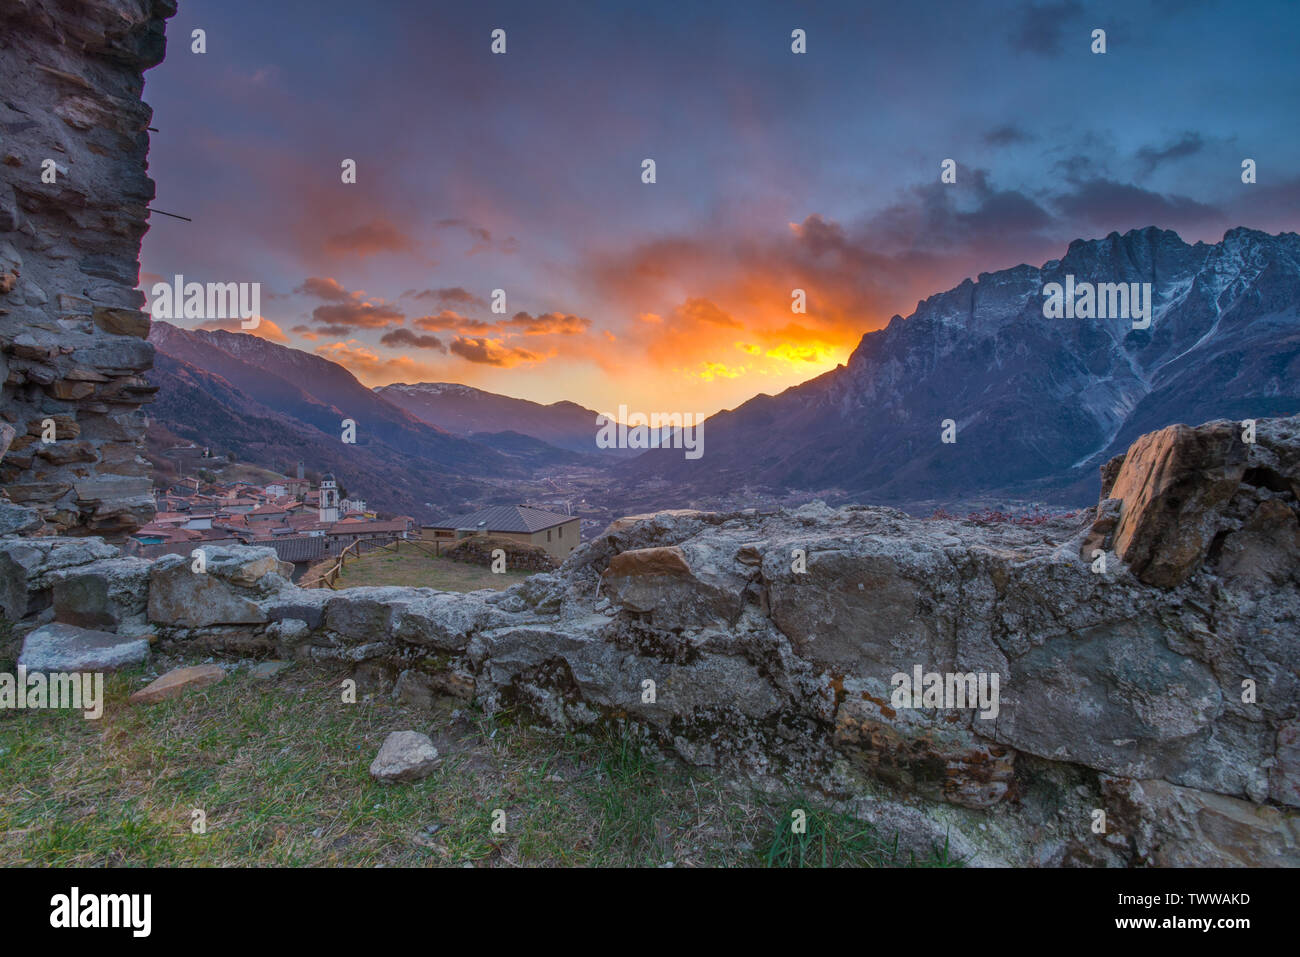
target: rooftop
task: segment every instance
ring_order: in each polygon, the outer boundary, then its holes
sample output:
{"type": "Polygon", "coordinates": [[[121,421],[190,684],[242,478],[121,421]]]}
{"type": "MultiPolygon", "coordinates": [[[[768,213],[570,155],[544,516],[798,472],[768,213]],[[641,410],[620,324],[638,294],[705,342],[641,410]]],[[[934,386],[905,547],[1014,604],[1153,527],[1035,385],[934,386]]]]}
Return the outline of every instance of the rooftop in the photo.
{"type": "Polygon", "coordinates": [[[532,533],[577,520],[577,516],[571,516],[522,505],[518,506],[492,506],[470,513],[425,526],[431,528],[471,529],[489,532],[505,532],[532,533]]]}

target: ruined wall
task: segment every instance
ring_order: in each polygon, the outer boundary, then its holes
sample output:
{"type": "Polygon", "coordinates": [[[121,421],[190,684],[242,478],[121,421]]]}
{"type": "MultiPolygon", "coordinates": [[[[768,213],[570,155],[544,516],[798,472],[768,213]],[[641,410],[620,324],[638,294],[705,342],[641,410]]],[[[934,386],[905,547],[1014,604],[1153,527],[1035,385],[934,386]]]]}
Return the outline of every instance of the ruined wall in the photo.
{"type": "Polygon", "coordinates": [[[142,637],[182,654],[295,658],[340,663],[371,690],[419,704],[447,694],[563,729],[630,724],[647,741],[685,761],[826,794],[902,838],[920,856],[948,840],[956,856],[1020,865],[1300,865],[1300,418],[1260,421],[1256,443],[1243,443],[1232,423],[1172,428],[1139,439],[1117,469],[1111,493],[1095,510],[1038,524],[915,519],[892,509],[811,505],[770,515],[679,511],[619,520],[553,572],[538,574],[503,592],[448,593],[425,588],[299,589],[270,548],[207,547],[203,572],[187,556],[129,559],[96,539],[0,539],[0,606],[32,667],[41,647],[140,648],[142,637]],[[896,701],[892,677],[914,671],[998,675],[1000,695],[995,709],[896,701]],[[1097,810],[1106,814],[1106,830],[1093,830],[1097,810]]]}
{"type": "Polygon", "coordinates": [[[139,252],[155,187],[146,172],[151,109],[141,101],[144,71],[163,59],[165,19],[176,12],[175,0],[7,0],[0,8],[0,309],[0,491],[0,534],[15,531],[123,536],[153,515],[149,467],[142,455],[144,426],[139,407],[156,391],[142,375],[154,362],[142,295],[137,289],[139,252]]]}

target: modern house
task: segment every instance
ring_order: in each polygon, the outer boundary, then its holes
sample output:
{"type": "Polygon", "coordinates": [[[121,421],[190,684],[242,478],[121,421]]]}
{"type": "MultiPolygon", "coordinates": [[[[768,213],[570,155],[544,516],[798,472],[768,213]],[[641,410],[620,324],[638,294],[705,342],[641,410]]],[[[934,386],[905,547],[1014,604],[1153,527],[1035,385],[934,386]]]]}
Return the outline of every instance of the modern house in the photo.
{"type": "Polygon", "coordinates": [[[540,546],[558,560],[563,560],[580,542],[580,520],[577,516],[564,515],[527,506],[492,506],[464,515],[444,520],[439,524],[422,526],[422,540],[451,546],[460,539],[474,535],[494,535],[540,546]]]}

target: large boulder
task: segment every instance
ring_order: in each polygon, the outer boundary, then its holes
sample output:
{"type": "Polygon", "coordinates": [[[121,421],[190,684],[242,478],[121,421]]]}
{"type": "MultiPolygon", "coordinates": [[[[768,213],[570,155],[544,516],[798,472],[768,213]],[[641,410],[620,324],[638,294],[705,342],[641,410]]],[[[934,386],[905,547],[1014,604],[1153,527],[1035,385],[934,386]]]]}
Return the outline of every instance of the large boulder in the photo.
{"type": "Polygon", "coordinates": [[[228,624],[256,624],[268,621],[268,611],[258,602],[270,594],[288,587],[286,563],[281,563],[272,548],[241,546],[204,546],[205,564],[203,571],[194,571],[194,561],[190,556],[168,555],[155,561],[150,572],[148,608],[148,620],[168,626],[196,628],[228,624]]]}
{"type": "Polygon", "coordinates": [[[33,630],[26,636],[18,664],[31,672],[101,672],[112,671],[144,662],[148,659],[150,651],[148,640],[138,638],[130,638],[62,623],[52,623],[33,630]]]}
{"type": "Polygon", "coordinates": [[[104,560],[55,572],[51,576],[54,613],[57,621],[89,628],[99,628],[116,631],[121,624],[133,621],[143,622],[146,609],[151,562],[138,558],[104,560]]]}
{"type": "MultiPolygon", "coordinates": [[[[1241,492],[1264,489],[1264,498],[1278,495],[1280,504],[1268,505],[1255,519],[1255,526],[1277,526],[1277,535],[1267,544],[1270,554],[1279,549],[1289,554],[1295,547],[1295,506],[1300,493],[1300,418],[1259,421],[1253,443],[1245,440],[1249,433],[1241,423],[1217,420],[1194,428],[1179,424],[1138,438],[1124,456],[1107,496],[1122,502],[1112,537],[1114,551],[1143,583],[1168,588],[1178,585],[1199,569],[1224,536],[1241,527],[1240,517],[1230,505],[1241,492]]],[[[1246,568],[1244,574],[1257,574],[1259,568],[1246,568]]]]}

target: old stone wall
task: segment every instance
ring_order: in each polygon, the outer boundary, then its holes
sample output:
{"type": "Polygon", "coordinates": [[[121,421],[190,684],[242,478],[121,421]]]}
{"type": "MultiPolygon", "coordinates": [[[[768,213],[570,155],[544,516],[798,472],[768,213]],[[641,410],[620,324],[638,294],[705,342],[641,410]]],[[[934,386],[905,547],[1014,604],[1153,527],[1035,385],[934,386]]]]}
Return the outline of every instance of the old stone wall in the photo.
{"type": "Polygon", "coordinates": [[[70,641],[75,625],[184,652],[337,661],[380,690],[417,702],[447,694],[566,730],[629,722],[655,745],[687,762],[821,792],[920,842],[936,840],[987,863],[1125,865],[1300,865],[1300,422],[1299,418],[1259,422],[1257,443],[1230,442],[1231,422],[1166,430],[1135,442],[1106,500],[1088,513],[1035,525],[916,519],[891,509],[813,505],[772,515],[679,511],[619,520],[553,572],[537,574],[504,592],[447,593],[421,588],[300,589],[288,583],[272,549],[208,548],[202,572],[185,556],[130,560],[98,540],[0,538],[0,610],[24,633],[70,641]],[[997,675],[1000,694],[994,714],[944,702],[898,701],[893,678],[924,672],[997,675]]]}
{"type": "Polygon", "coordinates": [[[151,109],[141,101],[144,71],[164,58],[164,21],[176,12],[175,0],[7,0],[0,8],[0,299],[0,489],[0,532],[34,531],[119,538],[153,516],[148,462],[141,455],[144,429],[140,406],[155,392],[142,375],[154,362],[142,295],[137,289],[139,252],[155,187],[146,172],[151,109]]]}

